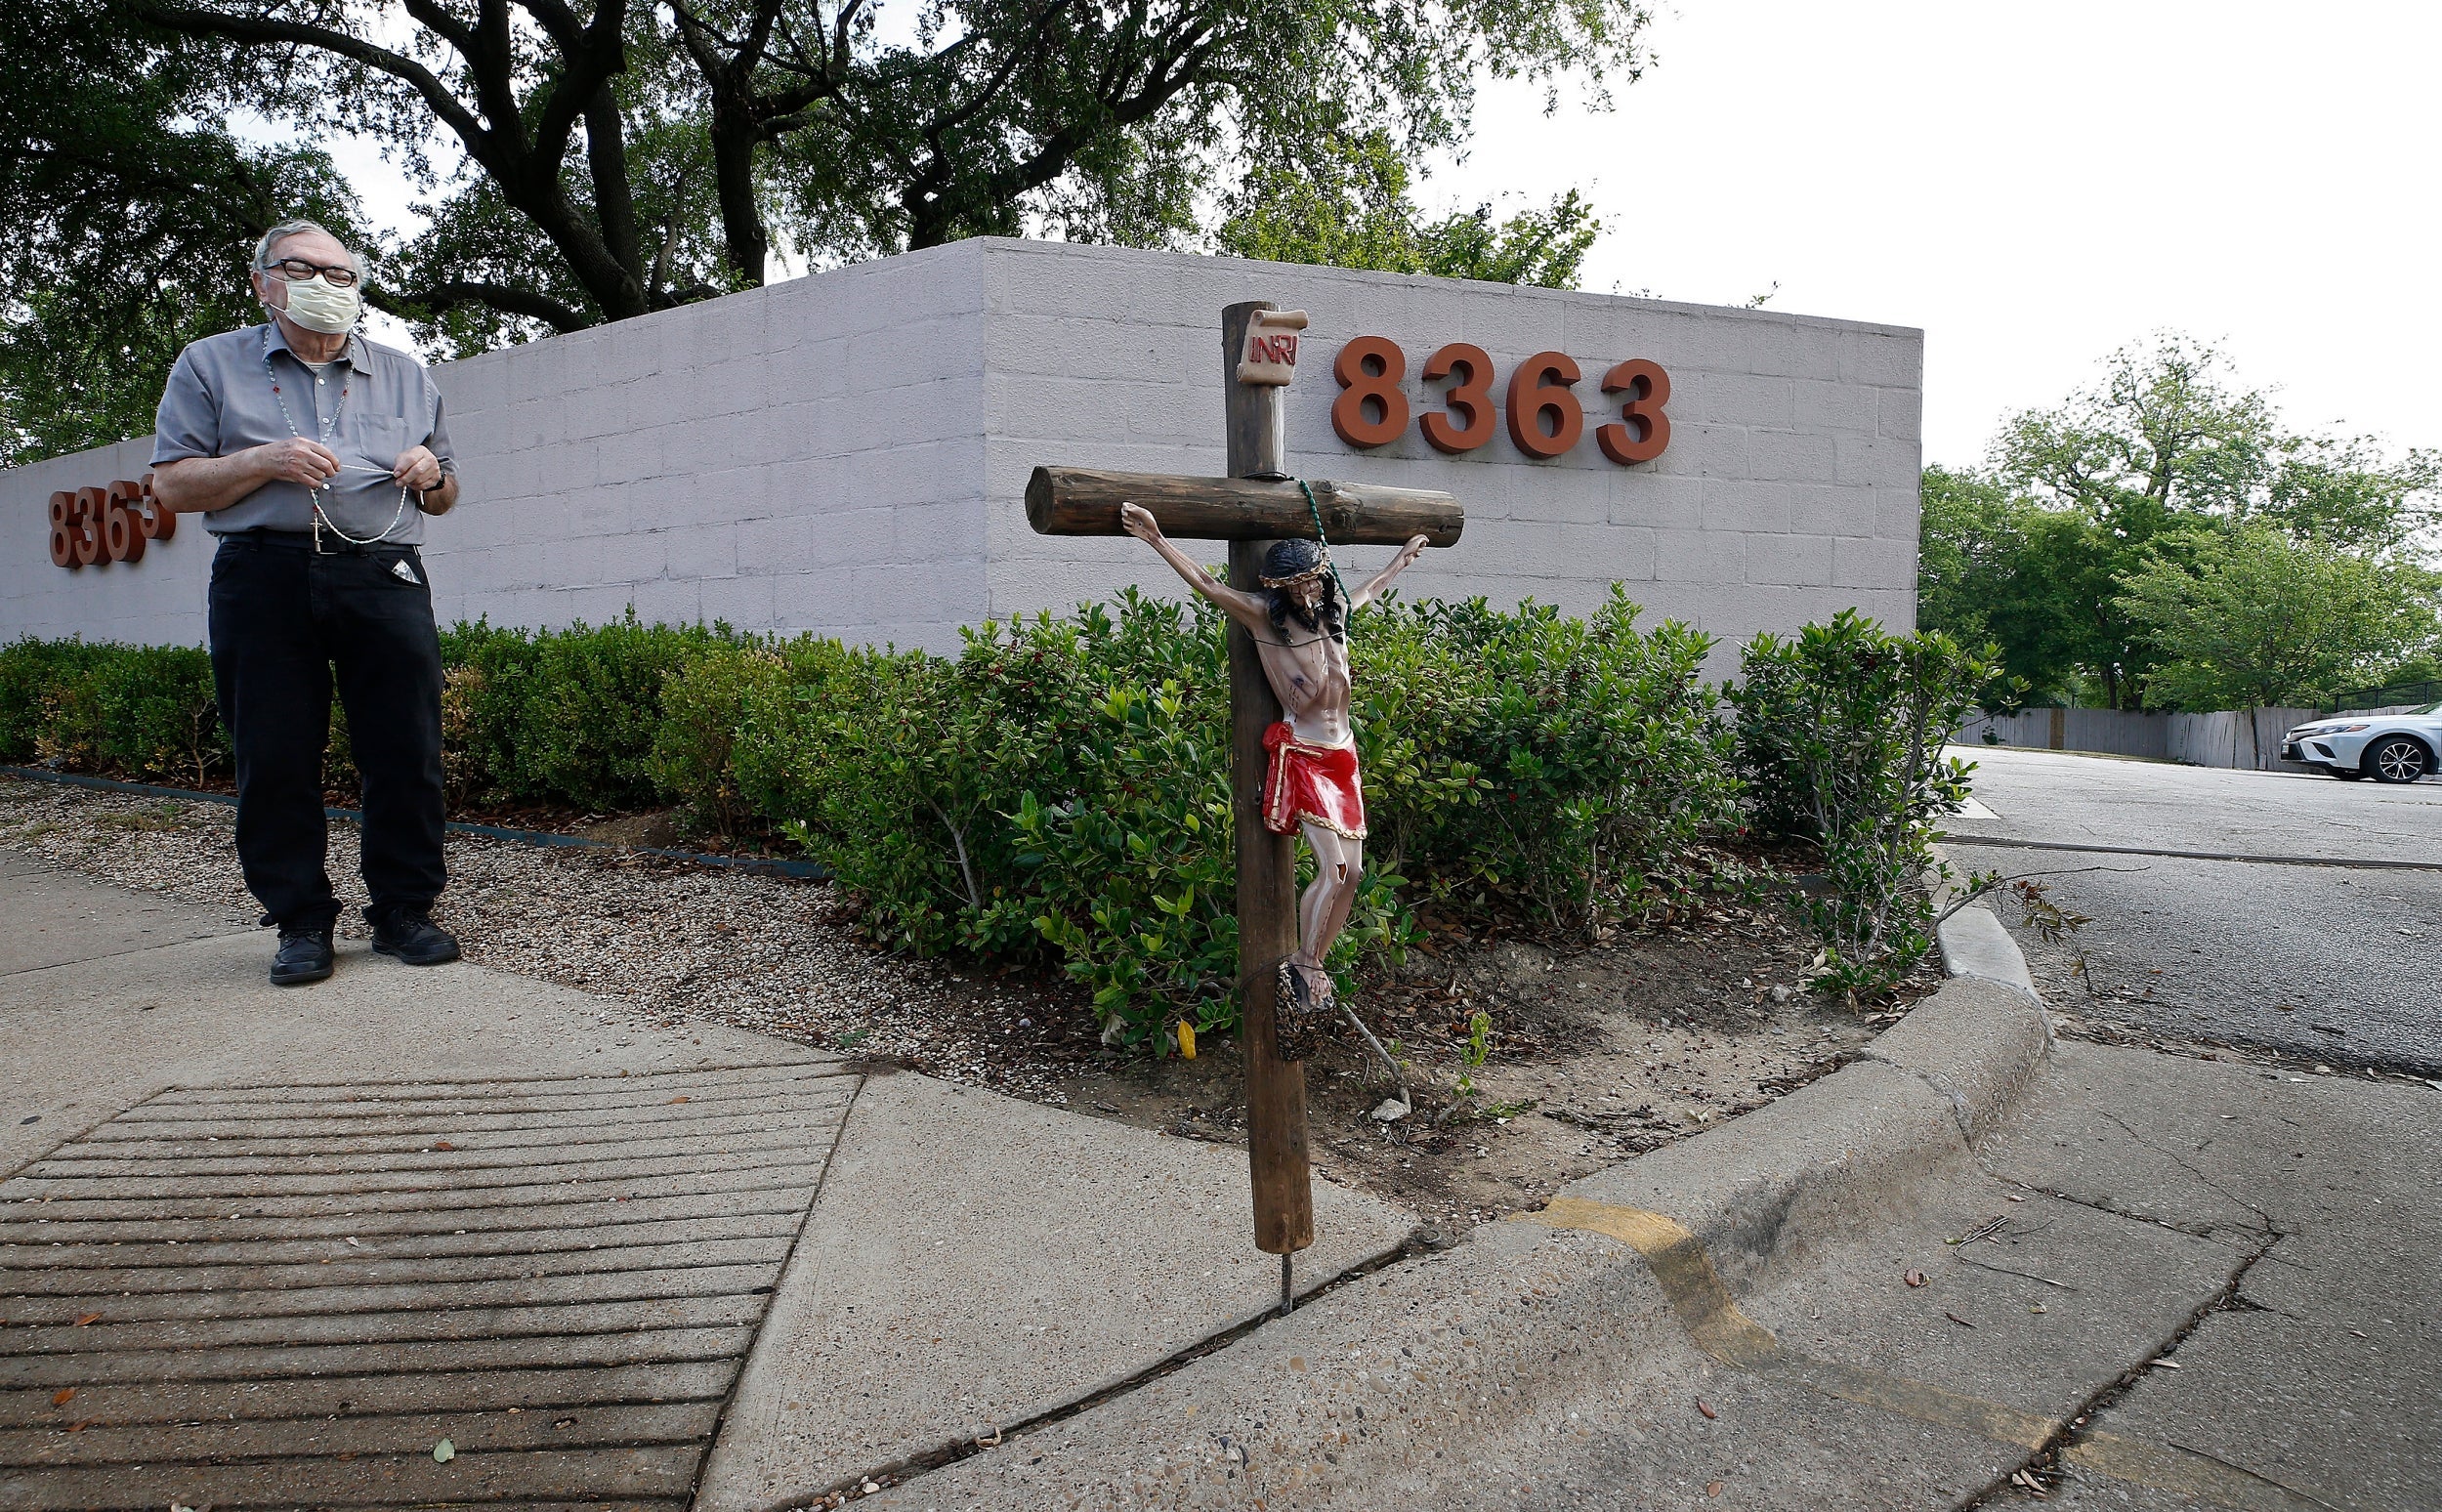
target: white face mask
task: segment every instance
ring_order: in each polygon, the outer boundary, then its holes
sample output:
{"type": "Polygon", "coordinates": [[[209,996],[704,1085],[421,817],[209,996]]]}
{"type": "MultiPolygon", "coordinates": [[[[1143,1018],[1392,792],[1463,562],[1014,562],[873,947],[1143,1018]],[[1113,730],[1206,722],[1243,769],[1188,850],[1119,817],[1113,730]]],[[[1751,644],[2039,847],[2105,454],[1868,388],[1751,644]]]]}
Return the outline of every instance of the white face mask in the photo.
{"type": "MultiPolygon", "coordinates": [[[[341,334],[352,328],[361,312],[361,299],[356,287],[337,288],[318,274],[304,281],[283,281],[288,294],[284,314],[300,327],[323,334],[341,334]]],[[[275,273],[270,275],[277,279],[280,275],[275,273]]]]}

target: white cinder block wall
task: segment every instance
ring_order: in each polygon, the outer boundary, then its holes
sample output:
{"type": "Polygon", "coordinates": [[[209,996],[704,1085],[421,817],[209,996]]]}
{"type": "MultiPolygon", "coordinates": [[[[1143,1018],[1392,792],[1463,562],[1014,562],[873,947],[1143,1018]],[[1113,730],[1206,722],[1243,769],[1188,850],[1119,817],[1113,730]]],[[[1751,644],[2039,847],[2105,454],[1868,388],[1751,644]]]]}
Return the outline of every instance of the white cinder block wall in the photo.
{"type": "MultiPolygon", "coordinates": [[[[1025,524],[1022,488],[1037,463],[1208,474],[1223,471],[1221,308],[1242,299],[1266,299],[1311,315],[1289,402],[1290,466],[1301,475],[1447,489],[1462,500],[1468,523],[1456,548],[1431,552],[1401,580],[1406,596],[1485,597],[1504,606],[1532,597],[1578,613],[1595,609],[1618,578],[1654,618],[1684,618],[1733,645],[1760,629],[1786,630],[1854,606],[1901,629],[1915,625],[1922,341],[1920,331],[1775,314],[1419,277],[1040,243],[993,242],[984,267],[991,612],[1060,609],[1131,580],[1167,593],[1177,581],[1137,541],[1038,537],[1025,524]],[[1557,459],[1529,459],[1502,433],[1476,451],[1446,457],[1410,427],[1398,441],[1370,452],[1347,447],[1331,429],[1332,358],[1349,338],[1387,336],[1405,352],[1411,413],[1440,408],[1439,389],[1419,378],[1426,357],[1448,342],[1473,342],[1495,358],[1496,403],[1518,360],[1553,349],[1578,361],[1585,439],[1557,459]],[[1599,392],[1602,373],[1633,357],[1658,360],[1670,375],[1671,444],[1654,463],[1622,468],[1600,453],[1593,430],[1617,416],[1599,392]]],[[[1394,548],[1349,550],[1343,575],[1374,571],[1394,548]]]]}
{"type": "MultiPolygon", "coordinates": [[[[1855,606],[1900,627],[1914,622],[1921,335],[1909,330],[1773,314],[1109,248],[972,239],[437,367],[466,479],[467,502],[428,526],[427,558],[441,616],[550,627],[635,611],[646,620],[704,619],[951,651],[962,623],[1107,596],[1127,582],[1173,593],[1177,582],[1135,541],[1039,538],[1024,523],[1022,488],[1039,462],[1212,475],[1222,470],[1220,309],[1237,299],[1265,298],[1313,315],[1290,402],[1291,465],[1305,475],[1450,488],[1469,513],[1463,540],[1410,572],[1407,592],[1593,607],[1616,577],[1654,613],[1697,622],[1730,643],[1855,606]],[[1435,347],[1469,340],[1495,357],[1496,401],[1517,359],[1545,349],[1568,353],[1586,374],[1587,439],[1565,457],[1535,462],[1500,437],[1461,458],[1437,454],[1413,431],[1371,453],[1348,449],[1330,430],[1331,357],[1355,335],[1389,336],[1407,352],[1411,409],[1439,407],[1415,374],[1435,347]],[[1604,369],[1641,356],[1670,371],[1672,444],[1655,463],[1623,469],[1595,447],[1604,369]]],[[[142,564],[65,572],[48,562],[46,505],[52,490],[142,476],[148,440],[0,473],[0,633],[200,644],[210,541],[193,517],[142,564]]],[[[1343,564],[1369,572],[1389,551],[1351,550],[1343,564]]]]}

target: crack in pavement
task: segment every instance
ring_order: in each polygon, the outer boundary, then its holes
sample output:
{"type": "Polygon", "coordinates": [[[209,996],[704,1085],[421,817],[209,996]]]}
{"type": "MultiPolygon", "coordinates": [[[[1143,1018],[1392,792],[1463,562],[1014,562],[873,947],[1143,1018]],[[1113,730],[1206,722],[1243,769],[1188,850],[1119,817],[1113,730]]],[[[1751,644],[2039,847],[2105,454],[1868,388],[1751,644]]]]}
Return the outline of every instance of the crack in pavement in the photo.
{"type": "Polygon", "coordinates": [[[2107,845],[2109,844],[2053,842],[1950,832],[1941,837],[1944,845],[1972,848],[1978,846],[2076,853],[2135,856],[2250,864],[2389,870],[2442,870],[2442,862],[2365,858],[2314,858],[2107,845]]]}
{"type": "MultiPolygon", "coordinates": [[[[2322,1499],[2203,1451],[2091,1428],[2092,1418],[2119,1401],[2156,1363],[2170,1358],[2213,1314],[2247,1307],[2238,1294],[2249,1273],[2290,1235],[2277,1229],[2253,1229],[2256,1242],[2237,1260],[2221,1286],[2200,1304],[2168,1338],[2062,1419],[1948,1390],[1923,1381],[1785,1349],[1775,1335],[1744,1314],[1696,1236],[1663,1213],[1562,1197],[1543,1211],[1515,1219],[1620,1239],[1645,1259],[1694,1345],[1730,1368],[1789,1382],[1820,1394],[2023,1448],[2030,1452],[2006,1475],[1964,1505],[1977,1508],[2007,1492],[2015,1477],[2069,1464],[2126,1483],[2216,1499],[2251,1512],[2334,1512],[2322,1499]]],[[[2081,1203],[2129,1222],[2152,1222],[2091,1203],[2081,1203]]]]}
{"type": "MultiPolygon", "coordinates": [[[[986,1425],[991,1436],[960,1437],[865,1469],[818,1489],[792,1493],[774,1506],[793,1512],[812,1512],[831,1504],[829,1498],[853,1494],[867,1483],[887,1487],[907,1482],[1020,1438],[1029,1437],[1072,1419],[1105,1404],[1129,1395],[1237,1342],[1282,1316],[1276,1303],[1252,1317],[1195,1343],[1124,1378],[1099,1387],[1076,1399],[1007,1423],[986,1425]]],[[[1351,1266],[1299,1293],[1297,1303],[1301,1308],[1357,1281],[1445,1245],[1431,1239],[1427,1228],[1418,1228],[1392,1250],[1351,1266]]]]}
{"type": "Polygon", "coordinates": [[[2102,1116],[2121,1128],[2137,1144],[2172,1161],[2208,1190],[2253,1212],[2262,1224],[2262,1231],[2281,1237],[2289,1232],[2267,1211],[2250,1198],[2228,1189],[2206,1175],[2180,1155],[2141,1135],[2127,1122],[2107,1110],[2100,1110],[2102,1116]]]}
{"type": "Polygon", "coordinates": [[[1991,1507],[2030,1480],[2060,1479],[2065,1465],[2114,1479],[2217,1501],[2252,1512],[2339,1512],[2331,1502],[2220,1456],[2168,1440],[2158,1444],[2101,1430],[2093,1422],[2121,1402],[2162,1362],[2171,1360],[2210,1317],[2227,1312],[2262,1309],[2239,1296],[2247,1276],[2290,1235],[2275,1231],[2258,1231],[2259,1243],[2235,1266],[2220,1288],[2197,1307],[2175,1331],[2142,1361],[2094,1393],[2037,1450],[1963,1506],[1968,1509],[1991,1507]]]}

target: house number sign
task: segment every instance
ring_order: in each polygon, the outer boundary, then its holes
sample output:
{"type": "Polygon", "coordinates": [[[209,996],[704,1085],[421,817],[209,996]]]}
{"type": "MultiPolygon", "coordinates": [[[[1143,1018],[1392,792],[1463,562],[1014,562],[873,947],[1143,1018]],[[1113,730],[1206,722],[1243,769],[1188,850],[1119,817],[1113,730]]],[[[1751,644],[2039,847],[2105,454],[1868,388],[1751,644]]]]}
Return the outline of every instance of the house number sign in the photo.
{"type": "MultiPolygon", "coordinates": [[[[1402,385],[1407,369],[1406,353],[1388,338],[1369,336],[1351,340],[1334,358],[1333,373],[1342,389],[1329,411],[1334,430],[1348,445],[1368,449],[1386,444],[1407,431],[1411,410],[1402,385]]],[[[1572,387],[1583,374],[1566,354],[1546,350],[1525,359],[1510,373],[1502,409],[1510,441],[1520,452],[1539,460],[1560,456],[1579,443],[1585,427],[1583,410],[1572,387]]],[[[1493,392],[1496,377],[1493,360],[1480,346],[1457,341],[1439,348],[1424,360],[1424,380],[1456,379],[1441,395],[1443,409],[1422,414],[1417,425],[1428,444],[1450,455],[1471,451],[1487,444],[1503,426],[1495,417],[1493,392]]],[[[1621,466],[1652,461],[1666,449],[1671,430],[1664,408],[1670,394],[1669,376],[1658,362],[1640,358],[1617,363],[1603,375],[1601,389],[1608,396],[1619,396],[1620,419],[1595,427],[1594,441],[1606,458],[1621,466]]]]}
{"type": "Polygon", "coordinates": [[[149,472],[139,482],[115,481],[104,486],[53,492],[48,505],[50,556],[54,565],[70,570],[114,563],[135,564],[143,559],[148,541],[173,537],[178,517],[154,499],[149,472]]]}

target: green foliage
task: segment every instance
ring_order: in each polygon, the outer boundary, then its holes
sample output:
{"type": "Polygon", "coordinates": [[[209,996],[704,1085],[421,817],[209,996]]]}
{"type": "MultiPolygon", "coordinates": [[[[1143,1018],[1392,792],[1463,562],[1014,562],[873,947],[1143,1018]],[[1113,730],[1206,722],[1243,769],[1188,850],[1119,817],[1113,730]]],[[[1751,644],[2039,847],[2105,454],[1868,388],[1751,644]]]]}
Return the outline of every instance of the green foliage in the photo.
{"type": "Polygon", "coordinates": [[[658,791],[687,805],[696,821],[722,836],[736,835],[747,826],[754,812],[737,767],[739,739],[759,711],[772,708],[789,687],[789,665],[779,652],[760,641],[715,641],[695,650],[662,680],[660,717],[644,766],[658,791]]]}
{"type": "Polygon", "coordinates": [[[1924,476],[1919,624],[1974,641],[1995,640],[2003,667],[2041,698],[2139,707],[2163,655],[2160,639],[2131,615],[2126,588],[2158,560],[2178,561],[2199,533],[2252,524],[2376,562],[2409,561],[2431,538],[2442,457],[2416,449],[2392,458],[2373,439],[2308,435],[2285,427],[2266,393],[2243,386],[2220,349],[2168,332],[2110,356],[2102,382],[2054,407],[2012,416],[1997,440],[1986,471],[1927,469],[1924,476]]]}
{"type": "Polygon", "coordinates": [[[1994,465],[2002,476],[2047,504],[2080,510],[2113,532],[2141,545],[2178,514],[2243,513],[2263,481],[2284,441],[2267,394],[2239,388],[2231,365],[2219,347],[2165,332],[2142,344],[2123,348],[2105,359],[2105,381],[2052,409],[2022,412],[2009,420],[1994,447],[1994,465]]]}
{"type": "Polygon", "coordinates": [[[230,751],[215,709],[209,655],[199,649],[132,646],[80,641],[43,642],[26,638],[0,649],[0,758],[135,779],[201,782],[227,768],[230,751]]]}
{"type": "MultiPolygon", "coordinates": [[[[1051,960],[1092,991],[1112,1042],[1157,1042],[1160,1027],[1182,1016],[1205,1029],[1231,1022],[1236,938],[1224,638],[1210,610],[1128,596],[1116,605],[975,630],[954,663],[917,654],[851,652],[828,682],[800,691],[799,755],[787,765],[816,803],[796,809],[791,833],[868,899],[871,931],[917,949],[1051,960]]],[[[1330,965],[1344,976],[1374,952],[1395,959],[1418,934],[1410,894],[1464,912],[1520,914],[1567,928],[1673,898],[1689,882],[1686,852],[1705,829],[1733,817],[1721,736],[1697,675],[1708,642],[1676,624],[1638,634],[1633,606],[1619,597],[1588,623],[1534,606],[1506,614],[1479,603],[1368,609],[1352,632],[1371,841],[1359,895],[1330,965]]]]}
{"type": "Polygon", "coordinates": [[[1394,597],[1363,615],[1353,635],[1357,729],[1367,782],[1370,865],[1415,878],[1425,895],[1467,908],[1516,910],[1544,925],[1575,929],[1682,892],[1693,842],[1731,818],[1735,793],[1710,690],[1697,681],[1711,639],[1674,621],[1637,632],[1637,609],[1616,585],[1607,604],[1586,621],[1530,603],[1513,611],[1494,610],[1486,602],[1401,604],[1394,597]]]}
{"type": "MultiPolygon", "coordinates": [[[[1608,81],[1639,77],[1650,12],[1640,0],[1522,0],[1503,8],[1383,0],[1156,0],[1112,11],[1052,0],[922,0],[843,8],[800,0],[709,0],[679,7],[570,5],[540,24],[472,24],[454,8],[314,7],[268,21],[253,0],[112,0],[104,10],[118,28],[230,61],[171,96],[189,120],[252,109],[301,133],[368,135],[434,189],[421,232],[384,248],[388,272],[368,297],[415,322],[426,341],[457,351],[632,316],[763,281],[776,251],[817,266],[991,233],[1172,246],[1200,238],[1213,185],[1239,179],[1256,162],[1306,172],[1357,140],[1410,159],[1462,143],[1481,78],[1580,79],[1598,108],[1608,81]],[[426,155],[433,132],[455,138],[469,171],[444,185],[426,155]]],[[[1547,277],[1574,264],[1583,208],[1566,200],[1548,216],[1457,218],[1438,229],[1447,260],[1547,277]]]]}
{"type": "Polygon", "coordinates": [[[613,812],[648,807],[657,794],[649,762],[662,720],[661,693],[664,680],[708,646],[733,638],[727,627],[642,625],[631,609],[623,619],[594,628],[579,624],[567,631],[538,633],[516,735],[514,772],[518,796],[556,798],[589,810],[613,812]]]}
{"type": "Polygon", "coordinates": [[[2289,438],[2261,498],[2242,518],[2257,519],[2298,539],[2319,542],[2381,558],[2415,557],[2421,536],[2442,517],[2435,504],[2442,495],[2442,454],[2430,449],[2412,450],[2393,460],[2372,438],[2289,438]]]}
{"type": "MultiPolygon", "coordinates": [[[[605,811],[674,800],[723,834],[787,833],[863,901],[863,924],[876,940],[920,953],[1053,965],[1089,990],[1108,1041],[1167,1050],[1166,1027],[1183,1019],[1204,1031],[1233,1024],[1237,944],[1225,635],[1212,609],[1128,594],[1116,603],[972,629],[956,658],[625,620],[545,633],[462,623],[442,634],[444,776],[453,803],[542,802],[605,811]]],[[[1418,907],[1570,931],[1667,907],[1704,882],[1692,855],[1708,833],[1740,822],[1730,738],[1699,675],[1710,641],[1675,622],[1639,631],[1636,607],[1619,593],[1586,621],[1537,606],[1383,602],[1357,617],[1355,720],[1368,782],[1368,860],[1349,923],[1328,964],[1346,987],[1419,939],[1418,907]]],[[[0,751],[88,771],[201,781],[227,771],[203,652],[25,640],[0,651],[0,751]]],[[[345,727],[335,727],[329,776],[345,778],[345,727]]]]}
{"type": "Polygon", "coordinates": [[[1934,904],[1924,886],[1936,821],[1966,799],[1971,766],[1941,754],[1993,669],[1938,631],[1896,637],[1853,610],[1843,610],[1827,625],[1809,625],[1792,638],[1759,634],[1744,651],[1741,679],[1726,691],[1736,716],[1738,767],[1748,783],[1757,822],[1770,830],[1813,839],[1822,849],[1828,888],[1804,906],[1826,948],[1816,987],[1858,995],[1883,990],[1907,975],[1934,947],[1934,904]]]}
{"type": "Polygon", "coordinates": [[[0,762],[22,765],[38,759],[48,700],[58,691],[120,649],[105,643],[90,643],[78,638],[49,642],[28,636],[0,648],[0,762]]]}
{"type": "MultiPolygon", "coordinates": [[[[699,792],[665,787],[661,778],[674,768],[655,768],[656,741],[662,734],[664,683],[716,649],[739,643],[729,627],[643,625],[631,610],[621,619],[600,626],[575,625],[560,631],[529,631],[461,623],[441,636],[444,668],[445,773],[468,801],[550,801],[600,813],[648,808],[665,791],[693,800],[699,792]]],[[[672,734],[667,761],[677,762],[686,737],[672,734]]]]}
{"type": "Polygon", "coordinates": [[[913,653],[848,651],[821,687],[800,690],[802,754],[790,765],[819,802],[790,831],[868,900],[871,932],[925,952],[954,948],[989,958],[1050,958],[1091,990],[1112,1042],[1140,1042],[1182,1013],[1205,1029],[1230,1023],[1236,946],[1229,810],[1226,673],[1218,623],[1206,611],[1130,594],[1114,606],[972,629],[956,661],[913,653]]]}
{"type": "Polygon", "coordinates": [[[355,219],[352,198],[324,152],[242,141],[197,102],[216,89],[249,87],[225,49],[196,43],[166,44],[108,9],[67,0],[16,0],[0,32],[0,222],[12,230],[0,248],[0,467],[147,434],[170,364],[186,342],[257,318],[245,273],[256,236],[279,220],[305,213],[343,230],[355,219]]]}
{"type": "Polygon", "coordinates": [[[1489,1058],[1493,1029],[1493,1022],[1489,1013],[1479,1009],[1470,1014],[1467,1040],[1461,1051],[1461,1071],[1456,1080],[1454,1090],[1459,1099],[1472,1099],[1477,1090],[1472,1072],[1483,1068],[1489,1058]]]}
{"type": "Polygon", "coordinates": [[[2142,630],[2162,659],[2147,688],[2147,702],[2192,710],[2316,704],[2342,690],[2375,681],[2409,657],[2431,651],[2442,637],[2434,574],[2415,567],[2367,560],[2319,539],[2295,540],[2262,524],[2198,530],[2179,539],[2177,553],[2158,549],[2126,581],[2119,605],[2142,630]]]}
{"type": "Polygon", "coordinates": [[[463,802],[490,802],[521,794],[520,735],[526,703],[541,693],[536,676],[537,647],[533,632],[493,627],[483,619],[456,624],[440,633],[445,680],[443,693],[444,780],[453,799],[463,802]]]}
{"type": "Polygon", "coordinates": [[[2001,668],[2024,686],[2019,694],[2038,703],[2069,703],[2087,681],[2087,669],[2116,663],[2127,637],[2116,608],[2118,546],[2090,517],[2077,511],[2045,507],[2017,493],[1991,475],[1927,466],[1922,476],[1917,624],[1968,644],[1994,643],[2001,668]]]}
{"type": "Polygon", "coordinates": [[[1410,169],[1386,134],[1328,144],[1318,160],[1295,165],[1268,161],[1254,168],[1215,236],[1220,249],[1232,255],[1282,262],[1364,269],[1561,288],[1575,288],[1582,263],[1603,226],[1576,190],[1567,191],[1543,211],[1526,211],[1497,223],[1490,203],[1428,222],[1410,198],[1410,169]]]}

